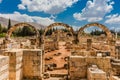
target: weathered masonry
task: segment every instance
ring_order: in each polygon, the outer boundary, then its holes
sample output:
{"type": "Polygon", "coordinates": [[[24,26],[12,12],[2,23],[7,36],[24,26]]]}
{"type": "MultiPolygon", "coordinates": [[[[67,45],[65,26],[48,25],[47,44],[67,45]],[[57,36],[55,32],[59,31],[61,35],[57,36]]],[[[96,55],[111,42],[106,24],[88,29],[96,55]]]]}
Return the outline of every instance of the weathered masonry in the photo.
{"type": "Polygon", "coordinates": [[[0,56],[0,80],[9,80],[9,57],[5,56],[0,56]]]}

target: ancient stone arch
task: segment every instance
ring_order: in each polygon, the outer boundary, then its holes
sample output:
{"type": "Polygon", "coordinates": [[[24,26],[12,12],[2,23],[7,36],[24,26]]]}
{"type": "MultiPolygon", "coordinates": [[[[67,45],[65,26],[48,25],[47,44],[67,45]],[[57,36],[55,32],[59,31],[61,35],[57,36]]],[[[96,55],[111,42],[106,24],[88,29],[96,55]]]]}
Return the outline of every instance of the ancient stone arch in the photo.
{"type": "Polygon", "coordinates": [[[40,38],[38,30],[33,26],[27,23],[19,23],[17,24],[16,24],[9,29],[6,35],[6,39],[11,37],[12,32],[14,31],[19,27],[24,27],[22,26],[26,27],[30,27],[35,31],[36,35],[36,44],[40,43],[39,42],[39,38],[40,38]]]}
{"type": "Polygon", "coordinates": [[[17,24],[16,24],[9,29],[6,36],[9,37],[10,37],[13,31],[14,31],[19,27],[23,27],[23,26],[27,27],[31,27],[36,33],[37,38],[39,35],[39,33],[35,27],[27,23],[19,23],[17,24]]]}
{"type": "Polygon", "coordinates": [[[80,35],[84,30],[84,29],[90,27],[94,26],[102,29],[107,35],[107,40],[108,42],[112,40],[112,35],[110,31],[106,26],[99,23],[89,23],[91,24],[87,24],[79,29],[78,34],[78,40],[80,35]]]}
{"type": "Polygon", "coordinates": [[[46,28],[44,33],[43,38],[43,40],[48,30],[57,26],[65,27],[68,31],[69,30],[72,35],[72,37],[74,37],[74,33],[73,28],[66,24],[62,23],[55,23],[51,24],[46,28]]]}

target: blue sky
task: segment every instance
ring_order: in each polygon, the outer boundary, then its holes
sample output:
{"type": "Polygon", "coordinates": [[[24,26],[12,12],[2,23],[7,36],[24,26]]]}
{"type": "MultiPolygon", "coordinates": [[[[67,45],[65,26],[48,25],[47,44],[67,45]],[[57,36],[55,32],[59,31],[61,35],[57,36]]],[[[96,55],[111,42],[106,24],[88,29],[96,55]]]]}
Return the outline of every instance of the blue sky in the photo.
{"type": "Polygon", "coordinates": [[[57,22],[62,22],[70,25],[74,27],[75,28],[77,28],[89,23],[93,22],[97,22],[101,23],[105,25],[110,29],[116,28],[114,29],[118,29],[116,30],[120,29],[120,1],[118,0],[0,0],[0,17],[10,18],[11,19],[23,22],[34,22],[47,26],[52,23],[57,22]]]}

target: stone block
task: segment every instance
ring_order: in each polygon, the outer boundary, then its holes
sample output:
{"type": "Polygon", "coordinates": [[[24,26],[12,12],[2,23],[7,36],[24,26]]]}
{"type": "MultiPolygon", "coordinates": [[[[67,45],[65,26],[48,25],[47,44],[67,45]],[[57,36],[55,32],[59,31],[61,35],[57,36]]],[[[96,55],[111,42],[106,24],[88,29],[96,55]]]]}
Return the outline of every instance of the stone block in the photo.
{"type": "Polygon", "coordinates": [[[42,65],[42,56],[41,58],[42,54],[42,50],[40,49],[24,49],[23,52],[23,77],[29,79],[29,80],[34,79],[41,79],[42,70],[41,66],[42,67],[41,63],[42,65]]]}
{"type": "Polygon", "coordinates": [[[0,56],[0,80],[9,80],[9,57],[7,56],[0,56]]]}
{"type": "Polygon", "coordinates": [[[0,55],[9,56],[9,80],[21,80],[23,75],[22,74],[22,66],[23,68],[22,64],[23,66],[22,61],[23,57],[22,59],[23,53],[24,52],[20,49],[10,49],[8,50],[4,50],[0,53],[2,54],[0,55]]]}

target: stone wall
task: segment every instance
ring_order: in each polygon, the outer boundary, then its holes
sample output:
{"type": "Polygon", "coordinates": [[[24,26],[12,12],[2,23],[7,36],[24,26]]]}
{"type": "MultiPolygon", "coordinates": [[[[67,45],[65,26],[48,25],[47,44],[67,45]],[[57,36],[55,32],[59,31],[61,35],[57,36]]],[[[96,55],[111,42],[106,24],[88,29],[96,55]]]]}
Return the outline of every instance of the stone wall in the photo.
{"type": "Polygon", "coordinates": [[[75,80],[76,78],[80,78],[78,79],[82,78],[86,78],[87,76],[87,68],[94,64],[98,66],[98,68],[103,70],[104,71],[108,74],[110,74],[111,68],[110,59],[112,58],[108,57],[90,57],[76,56],[70,56],[69,65],[70,65],[69,68],[69,72],[71,79],[71,80],[75,80]]]}
{"type": "Polygon", "coordinates": [[[86,78],[87,76],[87,63],[85,61],[85,57],[79,56],[70,56],[69,67],[69,73],[71,80],[76,80],[77,78],[81,79],[79,78],[86,78]]]}
{"type": "Polygon", "coordinates": [[[21,80],[23,75],[22,74],[22,66],[23,68],[22,64],[23,66],[22,61],[23,57],[22,59],[23,53],[23,51],[19,49],[20,50],[16,49],[13,49],[9,50],[5,50],[1,51],[0,55],[9,56],[9,80],[21,80]]]}
{"type": "Polygon", "coordinates": [[[42,52],[42,50],[40,49],[26,49],[24,50],[23,51],[23,78],[26,79],[30,80],[33,79],[37,80],[41,80],[42,68],[40,67],[42,67],[41,63],[42,64],[41,60],[42,56],[41,58],[42,52]]]}
{"type": "Polygon", "coordinates": [[[9,80],[9,57],[5,56],[0,56],[0,80],[9,80]]]}

